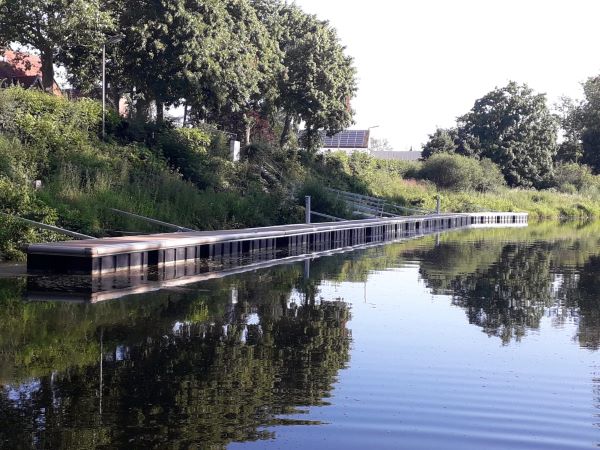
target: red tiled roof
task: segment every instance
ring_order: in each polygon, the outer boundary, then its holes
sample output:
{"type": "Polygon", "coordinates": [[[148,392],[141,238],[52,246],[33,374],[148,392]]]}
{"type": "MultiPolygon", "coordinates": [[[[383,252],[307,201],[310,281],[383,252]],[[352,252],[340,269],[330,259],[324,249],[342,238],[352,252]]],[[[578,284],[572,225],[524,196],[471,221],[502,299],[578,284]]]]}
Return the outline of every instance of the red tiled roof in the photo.
{"type": "MultiPolygon", "coordinates": [[[[28,88],[35,86],[43,89],[42,78],[43,80],[41,58],[38,56],[23,52],[17,52],[5,49],[3,53],[0,48],[0,87],[14,85],[19,85],[28,88]]],[[[56,81],[53,80],[52,92],[56,95],[62,96],[62,92],[56,81]]]]}
{"type": "Polygon", "coordinates": [[[0,77],[5,78],[36,77],[42,75],[41,64],[41,60],[39,56],[21,52],[15,52],[7,49],[3,54],[0,55],[0,77]]]}

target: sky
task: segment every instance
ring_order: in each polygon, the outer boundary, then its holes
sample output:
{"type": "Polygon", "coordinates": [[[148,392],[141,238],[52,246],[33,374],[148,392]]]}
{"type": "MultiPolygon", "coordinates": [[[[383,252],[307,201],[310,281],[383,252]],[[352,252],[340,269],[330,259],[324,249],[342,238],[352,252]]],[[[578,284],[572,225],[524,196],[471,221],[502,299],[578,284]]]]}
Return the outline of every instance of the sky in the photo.
{"type": "Polygon", "coordinates": [[[295,0],[303,10],[329,22],[337,29],[341,41],[347,48],[347,53],[354,57],[358,75],[359,92],[351,104],[356,112],[354,128],[380,127],[372,130],[372,137],[388,139],[395,150],[419,149],[436,127],[453,127],[456,117],[466,113],[478,99],[496,87],[503,87],[511,80],[527,84],[537,92],[546,93],[551,106],[562,96],[581,98],[581,81],[600,73],[600,62],[598,22],[600,7],[600,0],[505,0],[501,1],[479,0],[295,0]]]}

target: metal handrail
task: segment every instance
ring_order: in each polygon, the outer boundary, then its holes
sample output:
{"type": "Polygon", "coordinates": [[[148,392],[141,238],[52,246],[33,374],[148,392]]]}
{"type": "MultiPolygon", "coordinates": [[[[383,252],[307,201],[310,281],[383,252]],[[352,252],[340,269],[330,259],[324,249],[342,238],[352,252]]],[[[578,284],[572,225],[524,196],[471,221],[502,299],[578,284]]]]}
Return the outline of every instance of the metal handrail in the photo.
{"type": "Polygon", "coordinates": [[[61,228],[56,226],[50,225],[13,215],[8,214],[0,211],[0,215],[22,222],[33,227],[43,229],[68,236],[83,240],[94,239],[98,239],[95,237],[86,235],[72,231],[61,228]]]}
{"type": "Polygon", "coordinates": [[[135,218],[144,221],[169,228],[173,229],[179,232],[193,232],[198,230],[192,229],[173,224],[150,218],[136,214],[121,210],[113,208],[109,208],[109,210],[115,213],[135,218]]]}
{"type": "Polygon", "coordinates": [[[388,202],[384,199],[350,192],[332,188],[325,188],[329,191],[335,193],[337,198],[343,201],[352,208],[360,209],[374,213],[378,216],[384,216],[384,215],[393,217],[397,215],[389,211],[389,209],[399,211],[405,211],[424,215],[435,214],[435,211],[418,208],[412,208],[403,206],[388,202]],[[389,207],[387,212],[386,207],[389,207]]]}

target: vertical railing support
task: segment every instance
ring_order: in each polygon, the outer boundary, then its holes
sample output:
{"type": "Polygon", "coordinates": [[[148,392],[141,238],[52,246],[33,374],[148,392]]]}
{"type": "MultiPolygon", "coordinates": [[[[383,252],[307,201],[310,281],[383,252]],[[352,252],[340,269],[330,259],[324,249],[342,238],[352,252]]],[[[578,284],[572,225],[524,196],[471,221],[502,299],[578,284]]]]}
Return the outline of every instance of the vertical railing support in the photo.
{"type": "Polygon", "coordinates": [[[311,196],[305,196],[305,223],[310,225],[311,221],[311,196]]]}

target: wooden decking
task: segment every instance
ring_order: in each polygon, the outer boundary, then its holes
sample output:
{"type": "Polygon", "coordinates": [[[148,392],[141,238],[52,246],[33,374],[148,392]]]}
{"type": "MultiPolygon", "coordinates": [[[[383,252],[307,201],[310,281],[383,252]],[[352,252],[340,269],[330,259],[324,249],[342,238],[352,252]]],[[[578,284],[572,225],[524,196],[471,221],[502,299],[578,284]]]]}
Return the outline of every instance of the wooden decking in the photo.
{"type": "Polygon", "coordinates": [[[408,235],[423,234],[461,227],[490,226],[502,226],[508,224],[527,224],[527,213],[503,213],[488,212],[484,213],[451,214],[401,217],[310,224],[298,224],[246,229],[196,232],[182,232],[38,244],[28,245],[28,272],[50,272],[87,274],[104,273],[155,266],[159,266],[200,259],[249,254],[264,254],[265,259],[274,258],[276,251],[283,250],[289,256],[392,240],[408,235]]]}

